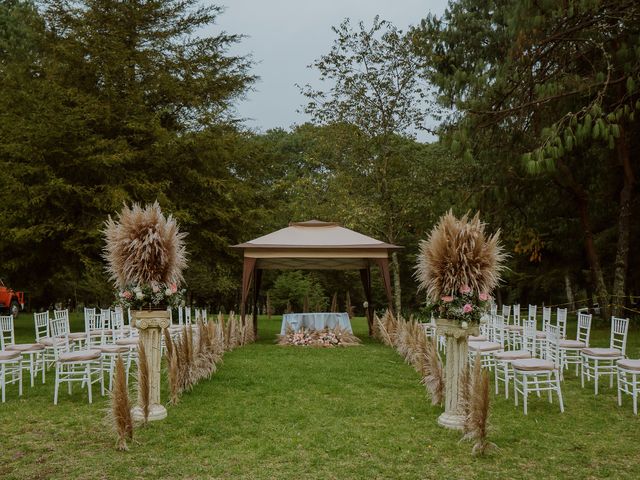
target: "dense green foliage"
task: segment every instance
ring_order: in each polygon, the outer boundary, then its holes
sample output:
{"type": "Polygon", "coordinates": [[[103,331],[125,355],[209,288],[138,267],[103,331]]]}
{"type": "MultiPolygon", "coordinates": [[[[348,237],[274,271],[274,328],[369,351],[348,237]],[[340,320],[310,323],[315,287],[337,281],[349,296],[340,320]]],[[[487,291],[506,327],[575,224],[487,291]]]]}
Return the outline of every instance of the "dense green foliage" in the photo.
{"type": "MultiPolygon", "coordinates": [[[[28,290],[33,309],[61,301],[109,304],[112,298],[101,257],[103,223],[125,203],[158,201],[189,233],[190,266],[186,272],[189,300],[225,310],[238,308],[241,260],[230,246],[298,221],[314,218],[339,222],[365,234],[406,247],[392,258],[396,305],[413,310],[423,305],[412,276],[417,248],[441,214],[451,208],[458,214],[479,210],[492,231],[501,228],[512,268],[498,294],[503,301],[559,303],[596,299],[601,305],[618,304],[637,309],[627,295],[640,293],[639,254],[633,247],[640,239],[638,182],[640,62],[640,7],[634,1],[592,0],[553,2],[459,0],[452,3],[442,18],[428,17],[407,33],[377,17],[371,26],[346,20],[334,29],[335,41],[313,64],[324,88],[302,87],[312,121],[286,131],[248,132],[234,116],[234,105],[253,85],[250,60],[228,53],[241,36],[224,33],[201,35],[222,11],[218,6],[201,7],[197,0],[156,1],[0,1],[0,88],[0,277],[16,289],[28,290]],[[425,145],[414,136],[437,120],[440,141],[425,145]]],[[[326,306],[336,291],[343,306],[347,292],[358,309],[364,300],[357,272],[317,272],[312,275],[326,306]]],[[[301,291],[293,274],[279,280],[278,292],[301,291]]],[[[377,306],[387,303],[376,274],[373,291],[377,306]]],[[[263,279],[264,293],[278,282],[278,274],[270,271],[263,279]]]]}

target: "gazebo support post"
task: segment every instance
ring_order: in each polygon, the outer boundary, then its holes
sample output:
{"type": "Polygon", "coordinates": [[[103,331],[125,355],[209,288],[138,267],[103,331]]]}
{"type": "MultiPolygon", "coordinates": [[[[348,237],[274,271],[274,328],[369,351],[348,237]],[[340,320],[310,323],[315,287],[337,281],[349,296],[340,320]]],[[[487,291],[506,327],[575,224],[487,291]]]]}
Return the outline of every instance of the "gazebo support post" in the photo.
{"type": "Polygon", "coordinates": [[[255,267],[254,270],[254,280],[253,303],[253,322],[254,336],[258,337],[257,336],[258,328],[258,304],[260,288],[261,286],[262,270],[255,267]]]}
{"type": "Polygon", "coordinates": [[[369,336],[373,336],[373,310],[371,290],[371,275],[370,266],[366,266],[368,267],[360,270],[360,273],[366,300],[367,306],[365,309],[365,313],[367,318],[368,326],[368,332],[369,336]]]}
{"type": "MultiPolygon", "coordinates": [[[[245,256],[243,266],[242,290],[240,310],[241,321],[244,323],[246,314],[247,304],[250,286],[251,286],[251,282],[256,263],[256,258],[246,257],[245,256]]],[[[254,328],[254,333],[256,333],[255,330],[255,325],[254,328]]]]}

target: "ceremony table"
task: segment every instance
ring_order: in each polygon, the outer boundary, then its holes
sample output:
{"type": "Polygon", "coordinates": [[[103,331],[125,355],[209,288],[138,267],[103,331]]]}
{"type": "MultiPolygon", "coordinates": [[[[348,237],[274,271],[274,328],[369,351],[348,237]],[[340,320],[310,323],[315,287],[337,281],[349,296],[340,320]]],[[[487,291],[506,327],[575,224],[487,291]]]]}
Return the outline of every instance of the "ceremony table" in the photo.
{"type": "Polygon", "coordinates": [[[296,332],[302,327],[309,329],[321,330],[325,328],[333,329],[338,327],[353,334],[349,318],[348,313],[335,313],[323,312],[321,313],[298,313],[284,314],[282,318],[281,335],[285,335],[288,325],[296,332]]]}

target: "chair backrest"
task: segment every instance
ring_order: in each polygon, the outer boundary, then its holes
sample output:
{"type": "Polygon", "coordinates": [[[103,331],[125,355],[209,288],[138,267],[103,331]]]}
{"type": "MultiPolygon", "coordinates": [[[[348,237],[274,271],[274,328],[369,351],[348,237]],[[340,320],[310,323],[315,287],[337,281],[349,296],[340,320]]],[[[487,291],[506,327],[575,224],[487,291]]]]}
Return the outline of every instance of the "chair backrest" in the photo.
{"type": "Polygon", "coordinates": [[[611,334],[610,347],[620,350],[622,352],[622,356],[626,354],[626,346],[629,322],[629,318],[620,318],[613,316],[612,317],[611,334]]]}
{"type": "Polygon", "coordinates": [[[512,314],[513,312],[513,324],[516,325],[520,326],[521,324],[520,308],[520,304],[514,304],[512,314]]]}
{"type": "Polygon", "coordinates": [[[497,315],[497,304],[493,303],[493,301],[492,300],[490,307],[490,313],[492,316],[497,315]]]}
{"type": "Polygon", "coordinates": [[[7,348],[9,345],[13,345],[16,341],[15,334],[13,330],[13,315],[2,315],[0,318],[0,335],[4,344],[3,348],[7,348]]]}
{"type": "Polygon", "coordinates": [[[578,313],[577,319],[577,333],[576,340],[582,342],[587,346],[589,346],[590,334],[591,325],[592,319],[592,315],[585,313],[578,313]]]}
{"type": "Polygon", "coordinates": [[[529,304],[528,307],[528,319],[531,320],[536,320],[537,316],[537,305],[533,305],[529,304]]]}
{"type": "Polygon", "coordinates": [[[502,315],[504,318],[505,325],[509,323],[510,314],[511,310],[511,306],[507,305],[503,305],[502,310],[502,315]]]}
{"type": "Polygon", "coordinates": [[[38,342],[42,339],[50,336],[50,329],[49,322],[50,324],[49,311],[38,313],[34,313],[34,322],[36,338],[36,342],[38,342]]]}
{"type": "Polygon", "coordinates": [[[208,322],[208,315],[206,307],[201,310],[201,318],[203,322],[203,323],[207,324],[208,322]]]}
{"type": "Polygon", "coordinates": [[[178,306],[177,311],[178,309],[178,323],[181,327],[184,323],[184,310],[182,306],[178,306]]]}
{"type": "Polygon", "coordinates": [[[65,310],[54,310],[54,319],[65,318],[66,318],[68,322],[69,317],[69,313],[68,309],[63,309],[65,310]]]}
{"type": "Polygon", "coordinates": [[[94,308],[89,308],[85,307],[84,310],[84,317],[86,321],[87,316],[91,315],[95,315],[96,311],[96,309],[94,308]]]}
{"type": "Polygon", "coordinates": [[[492,324],[491,332],[493,337],[491,340],[494,342],[500,343],[503,347],[505,342],[505,318],[501,315],[496,315],[492,317],[493,326],[492,324]]]}
{"type": "Polygon", "coordinates": [[[5,316],[0,316],[0,335],[2,338],[2,344],[3,342],[2,350],[8,346],[15,344],[14,329],[14,319],[12,315],[7,315],[5,316]]]}
{"type": "Polygon", "coordinates": [[[536,349],[536,324],[535,320],[528,319],[524,320],[523,329],[523,349],[529,351],[534,357],[536,349]]]}
{"type": "Polygon", "coordinates": [[[542,332],[546,332],[547,331],[546,326],[550,324],[551,322],[552,311],[551,307],[543,307],[542,312],[542,332]]]}
{"type": "Polygon", "coordinates": [[[188,325],[192,324],[191,323],[191,307],[185,307],[185,311],[184,309],[185,315],[185,323],[188,325]]]}
{"type": "Polygon", "coordinates": [[[124,316],[122,309],[117,308],[111,312],[111,322],[112,338],[114,339],[121,338],[125,336],[125,332],[124,327],[125,327],[124,316]]]}
{"type": "Polygon", "coordinates": [[[566,338],[567,318],[567,308],[562,309],[557,307],[557,321],[556,323],[558,327],[560,338],[566,338]]]}
{"type": "Polygon", "coordinates": [[[547,359],[553,362],[556,368],[560,368],[561,356],[560,357],[559,342],[561,337],[560,334],[560,327],[549,324],[546,331],[547,359]]]}
{"type": "Polygon", "coordinates": [[[106,329],[110,329],[111,327],[111,310],[109,309],[100,309],[100,314],[102,322],[102,328],[106,329]]]}
{"type": "Polygon", "coordinates": [[[63,351],[70,351],[69,332],[70,332],[68,319],[62,315],[57,318],[52,319],[50,322],[50,331],[51,337],[54,341],[54,346],[56,347],[54,350],[56,357],[59,348],[63,351]],[[58,341],[62,340],[62,342],[58,341]]]}

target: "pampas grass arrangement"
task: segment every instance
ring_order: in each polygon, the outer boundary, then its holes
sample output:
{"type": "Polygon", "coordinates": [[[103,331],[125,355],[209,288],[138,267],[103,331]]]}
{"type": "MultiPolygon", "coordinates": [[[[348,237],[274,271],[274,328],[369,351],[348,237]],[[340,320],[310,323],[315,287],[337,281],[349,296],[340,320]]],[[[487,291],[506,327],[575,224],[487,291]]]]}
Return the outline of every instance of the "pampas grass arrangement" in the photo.
{"type": "Polygon", "coordinates": [[[154,283],[179,285],[183,280],[182,270],[186,267],[186,251],[184,243],[185,233],[179,232],[178,225],[172,216],[165,217],[157,201],[143,208],[135,202],[130,208],[126,204],[115,220],[109,217],[104,230],[106,241],[104,256],[107,261],[107,270],[115,284],[121,288],[128,284],[140,285],[154,283]]]}
{"type": "Polygon", "coordinates": [[[464,285],[468,286],[475,292],[490,292],[498,285],[506,256],[499,241],[500,230],[489,236],[485,231],[486,224],[480,221],[479,214],[471,218],[467,214],[458,220],[450,210],[441,219],[431,232],[427,240],[420,242],[419,259],[415,274],[420,288],[425,291],[430,302],[437,303],[444,295],[450,295],[464,285]]]}
{"type": "Polygon", "coordinates": [[[133,422],[131,412],[131,404],[128,391],[126,370],[122,358],[118,354],[115,364],[113,390],[111,393],[111,400],[110,419],[116,433],[117,437],[116,449],[123,451],[128,450],[127,440],[131,441],[133,438],[133,422]]]}

